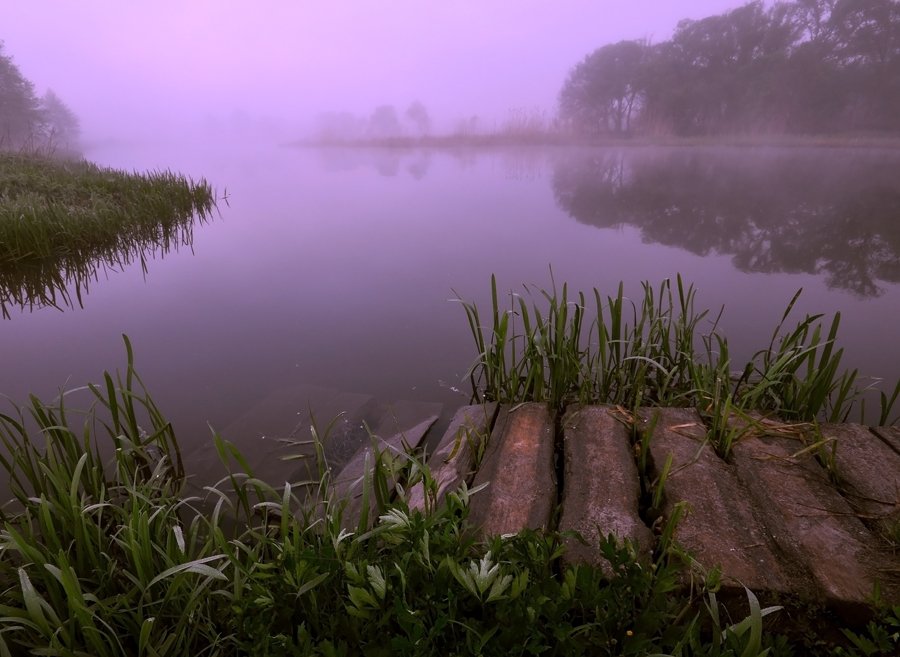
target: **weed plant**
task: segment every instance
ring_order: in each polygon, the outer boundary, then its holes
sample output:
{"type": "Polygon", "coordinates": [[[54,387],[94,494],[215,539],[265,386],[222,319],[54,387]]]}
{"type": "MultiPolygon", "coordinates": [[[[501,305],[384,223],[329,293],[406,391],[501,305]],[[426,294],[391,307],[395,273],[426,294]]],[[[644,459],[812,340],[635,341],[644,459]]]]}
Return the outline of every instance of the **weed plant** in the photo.
{"type": "Polygon", "coordinates": [[[166,170],[143,174],[129,173],[100,167],[84,161],[53,160],[32,155],[0,153],[0,311],[8,317],[10,306],[72,305],[72,292],[78,304],[89,282],[96,279],[100,271],[119,268],[139,260],[145,272],[147,259],[192,242],[192,222],[209,220],[216,206],[214,191],[204,179],[197,182],[166,170]]]}
{"type": "MultiPolygon", "coordinates": [[[[688,406],[697,408],[710,426],[710,437],[720,454],[726,457],[740,433],[733,419],[747,420],[750,411],[771,412],[791,421],[847,421],[858,402],[861,421],[865,422],[864,391],[857,386],[858,371],[841,371],[842,349],[836,346],[841,314],[834,315],[825,332],[822,315],[807,315],[792,327],[787,324],[801,292],[792,297],[769,343],[740,368],[731,359],[727,340],[718,329],[719,315],[696,309],[696,289],[677,276],[674,282],[667,279],[656,288],[644,281],[639,299],[628,299],[620,282],[616,294],[607,296],[594,288],[589,305],[585,293],[571,295],[566,284],[546,290],[525,286],[523,293],[511,293],[508,307],[501,303],[495,276],[491,279],[491,313],[484,321],[476,304],[461,300],[478,355],[470,373],[474,400],[507,402],[542,401],[559,408],[573,402],[614,404],[633,411],[642,406],[688,406]]],[[[891,414],[900,390],[900,380],[890,396],[882,393],[878,425],[897,421],[891,414]]]]}
{"type": "Polygon", "coordinates": [[[748,591],[751,615],[736,624],[723,621],[712,578],[685,592],[679,581],[688,558],[671,541],[678,513],[663,527],[653,563],[639,561],[630,545],[607,538],[599,548],[615,575],[591,567],[562,565],[563,535],[546,531],[477,541],[465,524],[471,491],[462,486],[428,514],[410,511],[402,494],[391,501],[375,493],[387,475],[400,477],[399,491],[429,479],[427,469],[415,455],[400,460],[409,466],[399,470],[378,453],[369,483],[376,511],[348,529],[342,517],[347,501],[330,496],[330,475],[322,444],[328,434],[314,426],[315,453],[309,479],[274,487],[253,475],[239,451],[215,433],[212,441],[223,461],[225,476],[198,495],[191,495],[175,434],[135,373],[131,348],[126,338],[127,366],[123,376],[104,375],[102,384],[88,387],[97,403],[79,414],[66,407],[64,394],[52,405],[31,397],[27,408],[0,415],[1,460],[13,498],[0,515],[0,655],[176,656],[181,655],[643,655],[647,654],[745,656],[789,653],[787,642],[763,631],[763,611],[748,591]]]}

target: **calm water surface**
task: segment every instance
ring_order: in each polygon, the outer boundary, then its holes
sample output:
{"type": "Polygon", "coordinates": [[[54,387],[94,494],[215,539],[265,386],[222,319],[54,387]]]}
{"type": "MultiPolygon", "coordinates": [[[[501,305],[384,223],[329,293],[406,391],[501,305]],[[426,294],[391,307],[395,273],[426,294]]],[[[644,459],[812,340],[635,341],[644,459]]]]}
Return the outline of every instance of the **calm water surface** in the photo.
{"type": "Polygon", "coordinates": [[[195,229],[193,246],[149,262],[146,276],[138,265],[98,276],[80,308],[17,310],[0,324],[0,392],[22,402],[30,391],[50,399],[63,387],[76,387],[124,364],[123,332],[135,345],[138,370],[190,452],[208,452],[210,425],[261,457],[273,448],[261,435],[305,421],[307,406],[320,404],[325,414],[339,411],[342,400],[374,398],[380,405],[447,414],[467,400],[470,389],[464,375],[474,356],[466,320],[453,292],[487,306],[492,272],[503,289],[550,284],[549,266],[557,280],[586,291],[595,286],[612,294],[620,279],[635,297],[644,279],[657,283],[678,273],[696,284],[701,307],[726,307],[722,325],[738,358],[766,345],[790,297],[802,286],[799,312],[843,313],[841,336],[847,365],[893,381],[900,373],[900,153],[828,149],[686,149],[458,151],[454,152],[307,150],[261,146],[233,149],[143,145],[95,150],[87,155],[99,163],[131,169],[170,168],[205,177],[229,196],[219,219],[195,229]]]}

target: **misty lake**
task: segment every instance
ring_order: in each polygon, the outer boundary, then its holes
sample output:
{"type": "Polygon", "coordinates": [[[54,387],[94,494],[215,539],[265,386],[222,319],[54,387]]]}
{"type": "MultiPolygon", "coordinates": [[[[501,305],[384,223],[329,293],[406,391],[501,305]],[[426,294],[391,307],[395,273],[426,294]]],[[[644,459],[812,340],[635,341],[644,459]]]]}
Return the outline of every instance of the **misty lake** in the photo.
{"type": "Polygon", "coordinates": [[[22,403],[30,391],[50,400],[60,389],[80,386],[124,365],[123,332],[134,343],[138,372],[195,459],[209,450],[211,425],[262,462],[313,408],[323,424],[346,403],[377,400],[376,408],[411,414],[441,412],[445,418],[469,399],[470,388],[465,374],[475,355],[466,319],[454,293],[487,307],[492,272],[502,290],[521,289],[522,283],[550,286],[550,272],[576,290],[613,292],[621,279],[636,297],[643,279],[655,284],[678,273],[697,286],[700,307],[725,310],[720,324],[738,361],[766,345],[789,299],[802,286],[797,312],[842,313],[841,343],[846,349],[844,365],[893,382],[900,373],[900,152],[826,148],[691,148],[448,150],[314,150],[258,145],[249,147],[131,145],[97,148],[86,155],[97,163],[129,169],[169,168],[207,179],[229,200],[220,203],[221,217],[194,229],[193,246],[148,261],[146,275],[138,264],[98,274],[79,308],[17,309],[0,322],[0,392],[22,403]]]}

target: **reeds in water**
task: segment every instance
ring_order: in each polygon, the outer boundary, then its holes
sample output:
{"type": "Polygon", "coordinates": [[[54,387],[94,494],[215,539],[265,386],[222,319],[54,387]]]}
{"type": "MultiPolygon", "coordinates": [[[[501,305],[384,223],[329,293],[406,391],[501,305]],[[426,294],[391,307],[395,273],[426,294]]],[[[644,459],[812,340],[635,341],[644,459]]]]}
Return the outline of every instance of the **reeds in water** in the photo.
{"type": "Polygon", "coordinates": [[[82,295],[99,273],[139,261],[146,272],[147,259],[191,243],[193,222],[210,219],[216,207],[214,191],[205,180],[195,181],[167,170],[140,174],[107,169],[85,162],[52,160],[28,155],[0,153],[0,312],[8,317],[10,307],[58,306],[80,304],[82,295]]]}
{"type": "MultiPolygon", "coordinates": [[[[768,345],[739,367],[731,359],[727,338],[717,329],[721,314],[697,309],[695,286],[686,284],[680,275],[655,287],[644,281],[641,296],[635,300],[626,297],[621,282],[614,295],[605,295],[595,288],[590,295],[570,293],[567,284],[547,290],[525,287],[522,293],[510,293],[508,305],[501,302],[495,277],[491,279],[491,309],[484,321],[476,304],[461,300],[478,355],[470,371],[474,400],[507,402],[542,401],[559,408],[572,402],[616,404],[632,411],[642,406],[696,406],[712,427],[710,435],[721,454],[727,455],[736,436],[730,419],[752,411],[771,412],[793,421],[846,421],[859,403],[861,421],[865,421],[864,389],[857,388],[858,371],[840,369],[843,351],[836,343],[841,314],[836,314],[826,326],[821,315],[806,316],[791,327],[788,323],[800,292],[791,299],[768,345]]],[[[877,422],[884,425],[896,419],[890,414],[900,391],[900,381],[890,395],[881,392],[877,422]]]]}

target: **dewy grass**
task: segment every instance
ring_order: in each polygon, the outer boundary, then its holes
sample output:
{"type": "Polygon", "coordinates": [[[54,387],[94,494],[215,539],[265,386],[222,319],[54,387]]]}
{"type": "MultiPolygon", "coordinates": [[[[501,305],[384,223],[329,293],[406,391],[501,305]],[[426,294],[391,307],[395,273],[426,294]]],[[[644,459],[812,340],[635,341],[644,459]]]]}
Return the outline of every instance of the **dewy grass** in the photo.
{"type": "MultiPolygon", "coordinates": [[[[603,548],[621,577],[605,583],[599,570],[570,568],[558,576],[559,536],[528,534],[477,545],[463,530],[468,497],[465,488],[448,496],[448,504],[429,516],[409,512],[401,500],[352,532],[341,528],[341,501],[326,499],[324,516],[317,505],[303,506],[290,483],[278,490],[244,471],[230,472],[220,486],[208,488],[207,512],[200,512],[201,500],[187,496],[175,437],[134,374],[130,348],[126,377],[90,387],[98,403],[79,429],[62,399],[52,408],[32,398],[30,422],[38,427],[34,436],[21,414],[0,416],[5,453],[1,464],[11,477],[15,505],[4,512],[0,544],[0,654],[183,655],[507,654],[512,647],[550,654],[595,654],[609,647],[635,654],[672,644],[662,635],[689,600],[668,597],[675,584],[674,569],[661,562],[659,569],[642,568],[629,551],[609,542],[603,548]],[[103,433],[111,441],[112,455],[104,462],[103,433]]],[[[242,464],[240,454],[219,438],[216,445],[227,462],[242,464]]],[[[327,491],[327,469],[319,488],[327,491]]]]}
{"type": "MultiPolygon", "coordinates": [[[[678,277],[654,287],[645,282],[638,300],[626,298],[623,284],[609,297],[594,288],[590,310],[582,292],[572,297],[566,285],[545,290],[525,287],[522,293],[511,293],[508,309],[504,309],[494,276],[491,280],[492,312],[484,323],[476,305],[461,300],[478,355],[470,373],[475,401],[545,401],[558,408],[572,402],[616,404],[633,411],[641,406],[696,406],[712,428],[710,439],[724,457],[739,434],[730,426],[730,418],[752,411],[774,412],[788,420],[846,421],[859,401],[861,420],[865,421],[864,391],[856,387],[857,370],[841,371],[842,350],[836,346],[841,314],[837,313],[824,332],[821,315],[806,316],[790,329],[787,324],[800,292],[791,299],[768,345],[741,367],[734,368],[726,338],[717,330],[719,316],[712,318],[707,310],[696,310],[696,289],[678,277]]],[[[880,425],[896,419],[890,414],[900,392],[900,381],[891,396],[881,393],[880,425]]]]}
{"type": "Polygon", "coordinates": [[[120,267],[138,260],[146,270],[147,258],[190,243],[192,222],[210,218],[216,206],[214,192],[205,180],[197,182],[168,171],[157,171],[144,174],[130,173],[99,167],[88,162],[58,161],[34,156],[0,153],[0,310],[8,315],[8,306],[71,305],[70,288],[79,303],[88,283],[103,269],[120,267]]]}
{"type": "MultiPolygon", "coordinates": [[[[97,403],[84,414],[65,407],[65,395],[49,406],[32,397],[28,410],[0,415],[1,462],[14,497],[0,516],[0,655],[34,654],[111,656],[248,655],[625,655],[670,654],[762,655],[787,644],[763,630],[763,611],[748,592],[751,614],[745,621],[725,626],[712,588],[680,589],[678,572],[690,561],[671,540],[682,505],[662,528],[654,564],[640,563],[631,547],[607,538],[599,548],[612,570],[562,565],[563,536],[533,531],[477,543],[465,525],[470,492],[463,486],[427,515],[410,511],[403,496],[388,501],[383,480],[388,469],[409,487],[430,475],[416,456],[390,464],[378,453],[370,485],[376,499],[375,514],[348,531],[341,522],[346,501],[329,497],[329,472],[322,449],[310,467],[311,479],[275,487],[255,477],[237,449],[216,435],[213,440],[228,470],[218,485],[205,488],[201,497],[191,495],[174,432],[135,374],[130,344],[126,341],[128,363],[123,377],[104,376],[102,384],[88,387],[97,403]]],[[[315,428],[319,438],[327,440],[327,429],[315,428]]]]}
{"type": "Polygon", "coordinates": [[[679,277],[675,290],[666,280],[657,291],[645,282],[639,305],[625,297],[623,284],[619,286],[616,295],[604,297],[598,289],[593,290],[594,314],[591,320],[584,293],[570,301],[566,284],[559,293],[555,285],[550,291],[525,288],[523,295],[513,294],[510,310],[501,310],[498,298],[496,279],[492,277],[492,311],[490,334],[482,324],[478,308],[472,303],[463,303],[479,356],[471,372],[475,398],[508,402],[531,400],[547,401],[555,405],[576,401],[609,403],[635,408],[643,404],[684,403],[693,391],[697,369],[693,358],[699,337],[697,327],[707,313],[694,313],[694,288],[685,286],[679,277]],[[517,322],[521,323],[521,332],[516,331],[517,322]]]}

